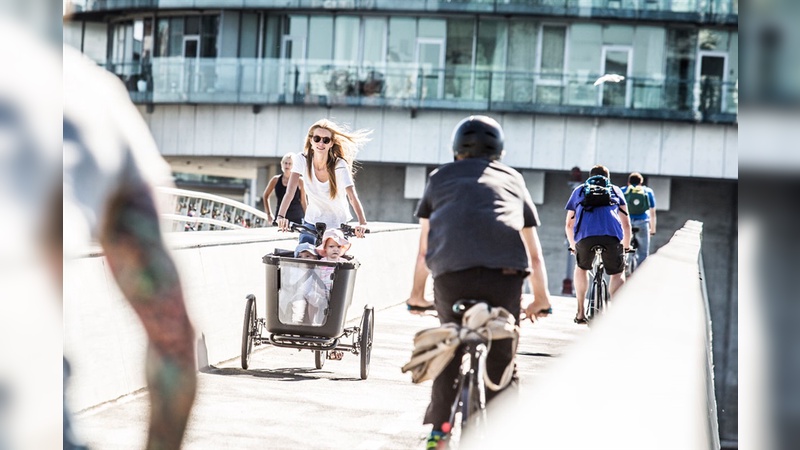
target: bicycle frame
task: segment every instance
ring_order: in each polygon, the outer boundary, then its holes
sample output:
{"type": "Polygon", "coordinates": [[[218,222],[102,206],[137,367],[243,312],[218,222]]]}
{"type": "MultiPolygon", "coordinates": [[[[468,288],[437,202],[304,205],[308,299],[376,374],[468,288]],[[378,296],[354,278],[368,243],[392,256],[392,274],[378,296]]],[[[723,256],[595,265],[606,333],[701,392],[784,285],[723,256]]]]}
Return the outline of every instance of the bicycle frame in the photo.
{"type": "Polygon", "coordinates": [[[457,389],[459,394],[453,403],[449,422],[451,427],[455,424],[457,412],[462,414],[460,422],[462,435],[467,428],[470,421],[485,419],[486,397],[486,391],[484,378],[485,366],[485,360],[488,350],[485,340],[478,335],[471,335],[462,342],[461,347],[464,353],[457,383],[457,389]],[[473,416],[478,413],[478,417],[473,416]]]}
{"type": "MultiPolygon", "coordinates": [[[[468,428],[472,434],[473,438],[481,439],[480,432],[484,429],[487,417],[486,412],[486,387],[485,383],[486,359],[488,352],[488,343],[484,338],[476,333],[471,332],[464,337],[459,348],[463,353],[461,364],[456,384],[456,390],[457,394],[452,404],[448,423],[444,424],[442,429],[446,434],[444,441],[450,446],[455,435],[460,442],[468,428]],[[454,434],[457,417],[460,413],[460,429],[454,434]]],[[[464,311],[478,301],[457,301],[453,309],[459,319],[463,316],[464,311]]]]}

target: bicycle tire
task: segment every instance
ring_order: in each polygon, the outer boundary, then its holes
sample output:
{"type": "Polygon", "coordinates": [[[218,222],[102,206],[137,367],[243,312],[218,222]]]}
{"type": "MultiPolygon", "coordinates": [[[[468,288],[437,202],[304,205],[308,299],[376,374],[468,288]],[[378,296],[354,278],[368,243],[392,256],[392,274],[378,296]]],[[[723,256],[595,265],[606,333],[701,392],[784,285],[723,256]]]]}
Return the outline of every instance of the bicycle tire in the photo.
{"type": "Polygon", "coordinates": [[[363,381],[367,379],[369,372],[372,346],[374,337],[374,311],[373,307],[368,305],[369,306],[365,306],[364,313],[362,317],[359,340],[360,358],[360,377],[363,381]]]}
{"type": "Polygon", "coordinates": [[[257,318],[255,298],[252,294],[247,297],[243,326],[243,330],[241,352],[241,367],[246,370],[248,369],[254,341],[257,325],[257,318]]]}
{"type": "Polygon", "coordinates": [[[638,258],[636,253],[629,253],[628,261],[626,265],[625,272],[626,278],[630,276],[634,272],[638,269],[638,258]]]}
{"type": "Polygon", "coordinates": [[[592,281],[591,295],[587,309],[586,315],[589,320],[596,318],[601,314],[603,306],[601,302],[602,292],[602,284],[604,283],[602,271],[596,275],[592,281]]]}

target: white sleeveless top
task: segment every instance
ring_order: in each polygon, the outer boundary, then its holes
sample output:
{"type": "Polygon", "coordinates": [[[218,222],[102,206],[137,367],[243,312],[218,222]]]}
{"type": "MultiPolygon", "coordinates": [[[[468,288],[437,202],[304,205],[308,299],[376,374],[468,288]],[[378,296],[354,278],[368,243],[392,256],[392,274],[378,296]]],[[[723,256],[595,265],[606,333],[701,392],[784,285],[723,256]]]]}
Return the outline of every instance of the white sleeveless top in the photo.
{"type": "Polygon", "coordinates": [[[328,229],[339,228],[341,224],[349,222],[353,217],[351,213],[346,193],[346,188],[355,185],[345,160],[338,158],[335,170],[337,186],[337,195],[334,199],[330,198],[330,182],[322,182],[318,180],[312,169],[310,178],[307,171],[307,157],[303,154],[294,154],[292,172],[299,174],[304,181],[304,187],[308,200],[304,220],[310,223],[324,222],[328,229]]]}

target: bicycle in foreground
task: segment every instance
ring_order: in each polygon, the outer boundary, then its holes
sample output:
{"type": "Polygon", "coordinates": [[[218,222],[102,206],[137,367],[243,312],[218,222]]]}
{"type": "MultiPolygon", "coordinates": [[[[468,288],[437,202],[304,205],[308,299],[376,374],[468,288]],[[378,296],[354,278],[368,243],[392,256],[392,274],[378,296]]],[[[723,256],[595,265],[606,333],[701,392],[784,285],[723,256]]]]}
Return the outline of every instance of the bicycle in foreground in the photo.
{"type": "MultiPolygon", "coordinates": [[[[374,332],[374,311],[371,305],[365,305],[359,327],[344,327],[346,314],[351,302],[355,283],[355,275],[360,263],[348,255],[343,256],[344,261],[334,262],[294,258],[294,250],[275,249],[275,251],[264,256],[261,261],[266,265],[266,317],[257,317],[256,298],[254,294],[247,294],[241,346],[241,367],[248,370],[253,347],[263,344],[313,351],[315,356],[315,368],[321,369],[331,352],[349,352],[360,356],[360,379],[365,380],[368,376],[374,332]],[[297,322],[292,319],[290,301],[298,294],[300,285],[308,281],[324,285],[323,277],[332,280],[324,300],[322,320],[297,322]],[[345,338],[351,338],[352,343],[344,343],[345,338]]],[[[325,230],[325,224],[301,224],[290,223],[290,230],[312,235],[318,247],[325,230]]],[[[355,229],[343,223],[340,228],[346,237],[355,236],[355,229]]]]}
{"type": "MultiPolygon", "coordinates": [[[[468,327],[465,320],[466,311],[480,304],[485,304],[488,311],[492,309],[484,300],[459,300],[452,307],[456,320],[461,323],[460,331],[461,341],[459,349],[464,351],[456,383],[457,396],[451,406],[449,421],[440,427],[445,434],[437,444],[436,449],[450,449],[459,447],[466,436],[472,442],[480,442],[484,439],[487,425],[487,413],[486,409],[487,397],[487,387],[496,391],[505,387],[510,381],[510,373],[507,369],[501,381],[495,385],[486,373],[486,358],[492,343],[486,335],[468,327]]],[[[514,325],[512,337],[514,349],[518,339],[518,329],[514,325]]],[[[513,361],[509,367],[513,367],[513,361]]]]}

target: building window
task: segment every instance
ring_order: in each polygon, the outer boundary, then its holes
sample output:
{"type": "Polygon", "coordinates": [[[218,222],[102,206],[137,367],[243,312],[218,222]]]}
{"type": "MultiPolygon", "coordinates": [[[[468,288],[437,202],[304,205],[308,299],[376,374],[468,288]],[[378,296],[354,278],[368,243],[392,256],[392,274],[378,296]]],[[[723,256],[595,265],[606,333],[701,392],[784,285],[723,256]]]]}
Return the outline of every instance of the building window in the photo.
{"type": "Polygon", "coordinates": [[[219,15],[205,15],[203,16],[196,16],[161,18],[158,21],[157,32],[156,57],[185,56],[187,48],[184,41],[188,40],[193,42],[197,41],[196,45],[192,44],[191,54],[205,58],[215,58],[218,53],[217,45],[219,26],[219,15]]]}
{"type": "Polygon", "coordinates": [[[508,34],[508,55],[506,67],[506,87],[505,98],[515,102],[529,103],[533,101],[534,80],[536,68],[537,40],[537,22],[529,20],[510,20],[508,34]]]}
{"type": "Polygon", "coordinates": [[[504,87],[508,28],[508,22],[503,20],[481,19],[478,24],[478,31],[476,45],[476,61],[475,68],[476,72],[475,95],[476,99],[483,100],[489,99],[494,100],[503,100],[505,91],[504,87]]]}
{"type": "Polygon", "coordinates": [[[447,25],[445,67],[446,67],[445,84],[445,98],[468,99],[472,97],[473,70],[472,72],[475,23],[472,19],[449,19],[447,25]]]}
{"type": "Polygon", "coordinates": [[[666,75],[664,100],[666,108],[677,110],[688,110],[692,108],[692,95],[697,43],[697,31],[690,29],[669,29],[667,35],[666,75]]]}
{"type": "Polygon", "coordinates": [[[560,104],[562,100],[562,95],[564,80],[567,33],[567,27],[560,25],[543,25],[540,30],[540,41],[538,78],[536,82],[536,101],[540,103],[553,104],[560,104]]]}

